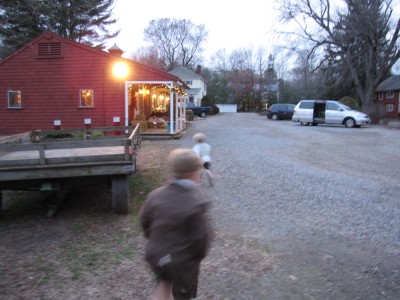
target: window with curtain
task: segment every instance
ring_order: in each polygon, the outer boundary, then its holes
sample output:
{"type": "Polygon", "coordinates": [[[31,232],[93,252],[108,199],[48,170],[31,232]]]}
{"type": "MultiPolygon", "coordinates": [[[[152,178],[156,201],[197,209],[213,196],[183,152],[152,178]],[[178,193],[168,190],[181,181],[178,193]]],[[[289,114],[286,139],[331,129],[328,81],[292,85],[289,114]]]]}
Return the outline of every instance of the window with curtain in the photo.
{"type": "Polygon", "coordinates": [[[93,89],[84,89],[80,90],[80,107],[94,107],[94,93],[93,89]]]}

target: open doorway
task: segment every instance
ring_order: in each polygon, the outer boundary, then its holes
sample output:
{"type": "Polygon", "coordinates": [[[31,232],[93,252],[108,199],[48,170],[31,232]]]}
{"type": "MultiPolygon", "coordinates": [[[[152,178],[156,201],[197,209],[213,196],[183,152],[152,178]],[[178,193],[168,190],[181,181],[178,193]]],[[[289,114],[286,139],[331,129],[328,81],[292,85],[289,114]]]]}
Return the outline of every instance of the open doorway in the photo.
{"type": "Polygon", "coordinates": [[[314,104],[313,119],[313,123],[324,123],[325,121],[325,116],[326,102],[319,102],[317,100],[314,104]]]}

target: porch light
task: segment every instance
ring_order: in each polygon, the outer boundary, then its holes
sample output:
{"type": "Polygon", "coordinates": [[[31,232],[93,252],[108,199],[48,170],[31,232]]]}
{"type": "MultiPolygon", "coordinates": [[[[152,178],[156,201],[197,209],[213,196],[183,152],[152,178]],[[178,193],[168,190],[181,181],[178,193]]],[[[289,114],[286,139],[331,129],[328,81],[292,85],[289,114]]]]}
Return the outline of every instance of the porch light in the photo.
{"type": "Polygon", "coordinates": [[[113,69],[113,74],[116,78],[121,79],[122,79],[126,78],[129,73],[129,69],[127,65],[123,62],[118,62],[114,64],[113,69]]]}

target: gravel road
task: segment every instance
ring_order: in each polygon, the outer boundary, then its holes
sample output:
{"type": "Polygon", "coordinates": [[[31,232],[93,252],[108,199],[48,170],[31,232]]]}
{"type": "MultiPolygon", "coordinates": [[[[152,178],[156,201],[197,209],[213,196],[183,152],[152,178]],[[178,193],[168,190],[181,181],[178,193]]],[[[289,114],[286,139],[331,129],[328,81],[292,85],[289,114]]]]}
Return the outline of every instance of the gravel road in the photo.
{"type": "Polygon", "coordinates": [[[214,200],[214,212],[217,227],[255,243],[264,249],[272,260],[267,271],[261,272],[247,284],[246,291],[238,282],[237,295],[233,298],[227,297],[223,290],[234,288],[230,282],[223,282],[220,277],[216,286],[209,277],[205,278],[207,289],[212,289],[216,299],[400,299],[400,293],[400,183],[400,131],[376,126],[354,129],[335,126],[301,126],[290,121],[272,121],[255,114],[222,114],[196,121],[181,143],[190,147],[190,137],[197,131],[204,132],[213,148],[213,168],[216,178],[216,187],[206,190],[214,200]]]}

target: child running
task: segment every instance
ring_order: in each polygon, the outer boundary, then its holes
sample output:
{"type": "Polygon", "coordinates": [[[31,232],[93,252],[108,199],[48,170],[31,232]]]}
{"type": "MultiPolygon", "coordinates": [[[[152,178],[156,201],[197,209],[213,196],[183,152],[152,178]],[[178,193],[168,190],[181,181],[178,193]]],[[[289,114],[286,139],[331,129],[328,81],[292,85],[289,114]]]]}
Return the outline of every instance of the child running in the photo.
{"type": "Polygon", "coordinates": [[[198,133],[193,136],[193,140],[197,143],[193,146],[192,150],[197,153],[198,156],[202,159],[203,163],[203,169],[207,175],[210,186],[214,185],[212,172],[210,170],[212,162],[211,161],[211,146],[207,143],[205,142],[206,136],[202,133],[198,133]]]}

